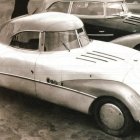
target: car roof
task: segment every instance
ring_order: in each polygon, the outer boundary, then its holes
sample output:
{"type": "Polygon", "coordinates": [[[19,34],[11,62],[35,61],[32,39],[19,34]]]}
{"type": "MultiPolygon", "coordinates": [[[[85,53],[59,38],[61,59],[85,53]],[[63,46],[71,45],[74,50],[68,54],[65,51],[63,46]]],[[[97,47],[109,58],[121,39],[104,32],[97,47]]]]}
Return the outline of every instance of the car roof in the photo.
{"type": "Polygon", "coordinates": [[[79,28],[83,27],[83,22],[77,17],[69,14],[56,12],[44,12],[46,13],[41,13],[37,14],[24,16],[16,18],[10,21],[9,24],[11,24],[10,27],[11,25],[14,29],[14,33],[12,34],[15,34],[22,31],[28,31],[26,30],[35,31],[63,31],[79,29],[79,28]]]}
{"type": "Polygon", "coordinates": [[[41,12],[44,11],[45,8],[45,10],[48,9],[53,3],[58,2],[102,2],[106,3],[111,2],[125,2],[125,0],[44,0],[43,5],[39,8],[32,12],[35,13],[39,13],[41,10],[41,12]]]}

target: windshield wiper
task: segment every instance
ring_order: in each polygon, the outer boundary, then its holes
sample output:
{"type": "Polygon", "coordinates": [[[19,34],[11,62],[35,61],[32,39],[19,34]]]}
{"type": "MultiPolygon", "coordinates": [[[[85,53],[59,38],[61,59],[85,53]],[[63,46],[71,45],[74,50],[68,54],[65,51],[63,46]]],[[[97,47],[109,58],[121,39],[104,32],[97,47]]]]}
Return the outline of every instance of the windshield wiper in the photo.
{"type": "Polygon", "coordinates": [[[70,50],[68,46],[62,41],[61,41],[64,47],[70,52],[70,50]]]}

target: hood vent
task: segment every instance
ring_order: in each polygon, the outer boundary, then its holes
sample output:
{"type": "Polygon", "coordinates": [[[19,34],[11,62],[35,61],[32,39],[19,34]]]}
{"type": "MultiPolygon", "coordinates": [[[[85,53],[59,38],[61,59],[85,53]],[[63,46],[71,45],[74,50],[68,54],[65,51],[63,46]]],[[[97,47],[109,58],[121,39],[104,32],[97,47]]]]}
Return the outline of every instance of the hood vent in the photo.
{"type": "Polygon", "coordinates": [[[114,61],[123,60],[125,59],[112,55],[108,55],[110,54],[103,53],[96,51],[91,51],[93,52],[88,52],[85,54],[83,54],[79,57],[76,58],[78,59],[91,62],[96,63],[100,61],[101,62],[107,62],[114,61]]]}
{"type": "Polygon", "coordinates": [[[124,23],[130,23],[128,24],[138,25],[139,27],[140,23],[140,18],[139,17],[131,16],[132,17],[127,17],[124,21],[124,23]]]}
{"type": "MultiPolygon", "coordinates": [[[[114,58],[117,62],[118,58],[120,60],[125,60],[125,59],[112,55],[100,52],[96,51],[92,51],[92,52],[96,52],[95,53],[106,56],[110,59],[111,59],[114,58]],[[110,57],[111,57],[112,58],[110,58],[110,57]]],[[[102,57],[103,57],[104,56],[102,56],[102,57]]]]}
{"type": "Polygon", "coordinates": [[[78,59],[90,62],[97,63],[94,61],[90,60],[79,57],[76,58],[78,59]]]}

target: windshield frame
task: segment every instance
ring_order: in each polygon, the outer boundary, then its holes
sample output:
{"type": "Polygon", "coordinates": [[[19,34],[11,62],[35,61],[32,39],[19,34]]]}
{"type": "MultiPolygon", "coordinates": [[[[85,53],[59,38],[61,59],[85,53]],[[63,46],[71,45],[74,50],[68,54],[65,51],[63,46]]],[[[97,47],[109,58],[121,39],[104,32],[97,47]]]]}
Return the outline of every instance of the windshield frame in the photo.
{"type": "Polygon", "coordinates": [[[90,40],[87,34],[85,29],[83,28],[79,28],[81,29],[77,29],[76,32],[78,41],[81,48],[87,46],[90,42],[90,40]],[[88,43],[85,45],[84,46],[81,40],[81,36],[84,36],[79,34],[83,33],[85,37],[83,37],[87,39],[85,40],[88,40],[88,43]],[[79,32],[79,30],[82,30],[82,32],[79,32]]]}

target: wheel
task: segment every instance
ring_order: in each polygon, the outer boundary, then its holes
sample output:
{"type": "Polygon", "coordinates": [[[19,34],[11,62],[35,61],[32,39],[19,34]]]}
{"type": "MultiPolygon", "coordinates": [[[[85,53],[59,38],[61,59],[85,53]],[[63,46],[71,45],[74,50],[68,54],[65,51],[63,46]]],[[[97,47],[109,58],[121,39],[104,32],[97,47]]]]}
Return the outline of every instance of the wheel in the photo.
{"type": "Polygon", "coordinates": [[[132,130],[134,125],[134,121],[129,111],[124,104],[119,101],[119,100],[112,98],[102,98],[98,100],[97,100],[94,105],[93,110],[93,115],[94,119],[99,127],[105,132],[111,135],[118,136],[124,136],[128,135],[131,130],[132,130]]]}
{"type": "Polygon", "coordinates": [[[140,44],[139,44],[135,46],[134,49],[140,51],[140,44]]]}

